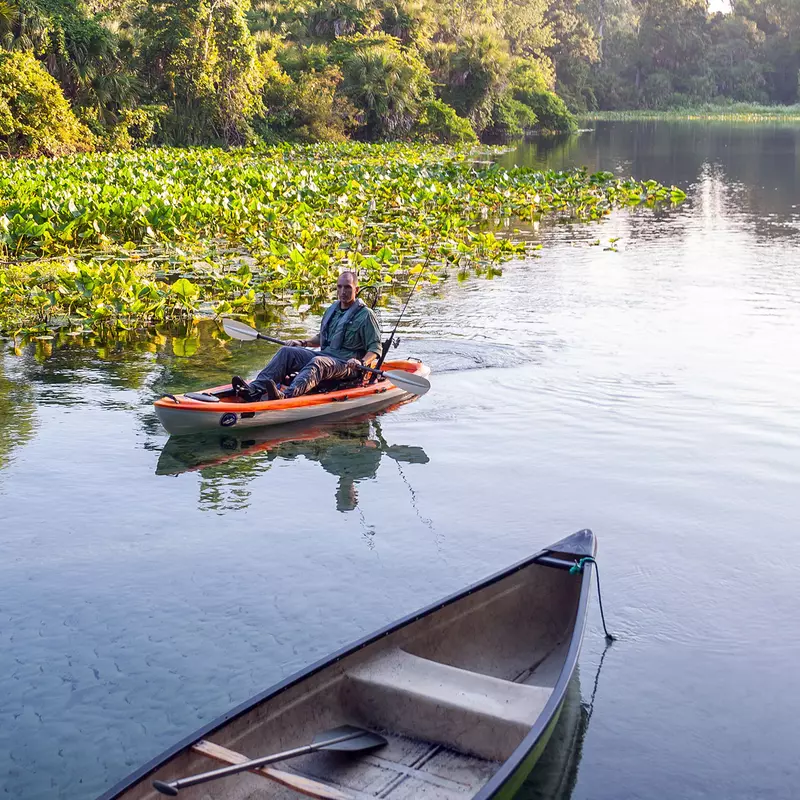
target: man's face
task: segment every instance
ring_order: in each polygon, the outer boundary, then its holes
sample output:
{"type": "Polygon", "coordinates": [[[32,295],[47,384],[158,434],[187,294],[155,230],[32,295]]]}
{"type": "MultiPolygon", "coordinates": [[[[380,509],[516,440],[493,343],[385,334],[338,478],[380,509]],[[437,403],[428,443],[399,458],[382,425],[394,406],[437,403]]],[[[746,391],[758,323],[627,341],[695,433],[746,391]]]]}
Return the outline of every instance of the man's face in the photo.
{"type": "Polygon", "coordinates": [[[348,307],[354,302],[356,297],[357,285],[354,280],[352,275],[348,274],[344,274],[337,280],[337,297],[342,307],[348,307]]]}

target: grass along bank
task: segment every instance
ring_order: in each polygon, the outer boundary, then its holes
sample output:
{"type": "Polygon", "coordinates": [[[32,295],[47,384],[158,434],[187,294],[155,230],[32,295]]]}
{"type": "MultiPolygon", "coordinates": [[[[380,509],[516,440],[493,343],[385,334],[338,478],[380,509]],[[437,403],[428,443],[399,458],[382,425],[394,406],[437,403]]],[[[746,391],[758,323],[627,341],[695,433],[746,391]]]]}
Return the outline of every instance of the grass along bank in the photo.
{"type": "Polygon", "coordinates": [[[450,274],[495,273],[502,262],[525,251],[529,245],[493,231],[501,220],[537,221],[547,218],[581,221],[598,220],[618,207],[682,202],[684,193],[651,181],[619,180],[610,173],[539,172],[526,168],[506,169],[445,147],[349,144],[242,149],[168,149],[3,162],[0,171],[0,331],[46,333],[57,328],[131,327],[212,314],[247,313],[277,298],[314,303],[323,300],[341,268],[359,269],[363,283],[400,288],[424,270],[424,279],[433,283],[450,274]]]}
{"type": "Polygon", "coordinates": [[[751,122],[774,121],[800,123],[800,105],[776,106],[741,103],[723,105],[709,104],[693,107],[685,107],[663,110],[597,111],[582,115],[582,119],[593,121],[690,120],[717,120],[751,122]]]}

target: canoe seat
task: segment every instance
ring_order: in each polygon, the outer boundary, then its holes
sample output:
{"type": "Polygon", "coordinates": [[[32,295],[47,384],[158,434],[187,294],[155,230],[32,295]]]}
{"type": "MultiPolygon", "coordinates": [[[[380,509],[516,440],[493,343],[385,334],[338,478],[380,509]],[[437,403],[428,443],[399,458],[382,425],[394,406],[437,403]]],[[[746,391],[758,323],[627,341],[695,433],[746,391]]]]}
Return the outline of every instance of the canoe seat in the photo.
{"type": "Polygon", "coordinates": [[[420,657],[394,648],[376,659],[347,671],[346,687],[347,700],[366,721],[390,731],[443,744],[463,752],[498,761],[507,759],[536,722],[553,690],[544,687],[520,684],[465,670],[420,657]]]}

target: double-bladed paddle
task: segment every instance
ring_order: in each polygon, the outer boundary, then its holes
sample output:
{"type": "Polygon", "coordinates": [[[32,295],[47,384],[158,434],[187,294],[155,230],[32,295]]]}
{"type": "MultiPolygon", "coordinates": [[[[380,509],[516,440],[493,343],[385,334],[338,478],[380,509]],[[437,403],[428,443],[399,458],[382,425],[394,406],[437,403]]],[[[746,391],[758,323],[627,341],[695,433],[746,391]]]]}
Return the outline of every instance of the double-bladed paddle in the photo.
{"type": "Polygon", "coordinates": [[[387,744],[387,740],[382,736],[354,726],[343,726],[318,734],[311,744],[203,773],[193,776],[168,782],[153,780],[153,787],[161,793],[170,796],[177,796],[178,790],[220,778],[259,768],[277,762],[286,760],[322,750],[333,750],[357,753],[374,750],[387,744]]]}
{"type": "MultiPolygon", "coordinates": [[[[363,366],[357,368],[367,373],[385,376],[392,384],[409,393],[420,396],[428,392],[430,388],[430,382],[424,377],[402,370],[392,370],[386,371],[373,369],[363,366]]],[[[223,330],[232,338],[242,341],[254,341],[258,339],[285,346],[288,344],[284,341],[262,334],[247,324],[228,318],[222,318],[223,330]]]]}

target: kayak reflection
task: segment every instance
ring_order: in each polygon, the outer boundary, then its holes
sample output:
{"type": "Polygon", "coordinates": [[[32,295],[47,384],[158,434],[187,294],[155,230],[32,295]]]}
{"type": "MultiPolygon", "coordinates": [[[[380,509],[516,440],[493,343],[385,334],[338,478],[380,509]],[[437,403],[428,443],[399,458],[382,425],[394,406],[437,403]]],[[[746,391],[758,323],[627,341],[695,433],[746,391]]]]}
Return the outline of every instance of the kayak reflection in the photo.
{"type": "Polygon", "coordinates": [[[196,470],[202,475],[201,494],[201,507],[217,511],[247,508],[249,497],[247,484],[268,470],[275,461],[303,458],[318,463],[328,473],[338,478],[335,500],[337,511],[344,512],[353,511],[358,505],[358,483],[375,477],[384,455],[400,464],[426,464],[430,459],[421,447],[387,443],[382,433],[379,420],[371,415],[342,421],[247,430],[238,435],[228,432],[222,434],[170,437],[160,455],[156,470],[158,475],[175,475],[196,470]]]}

